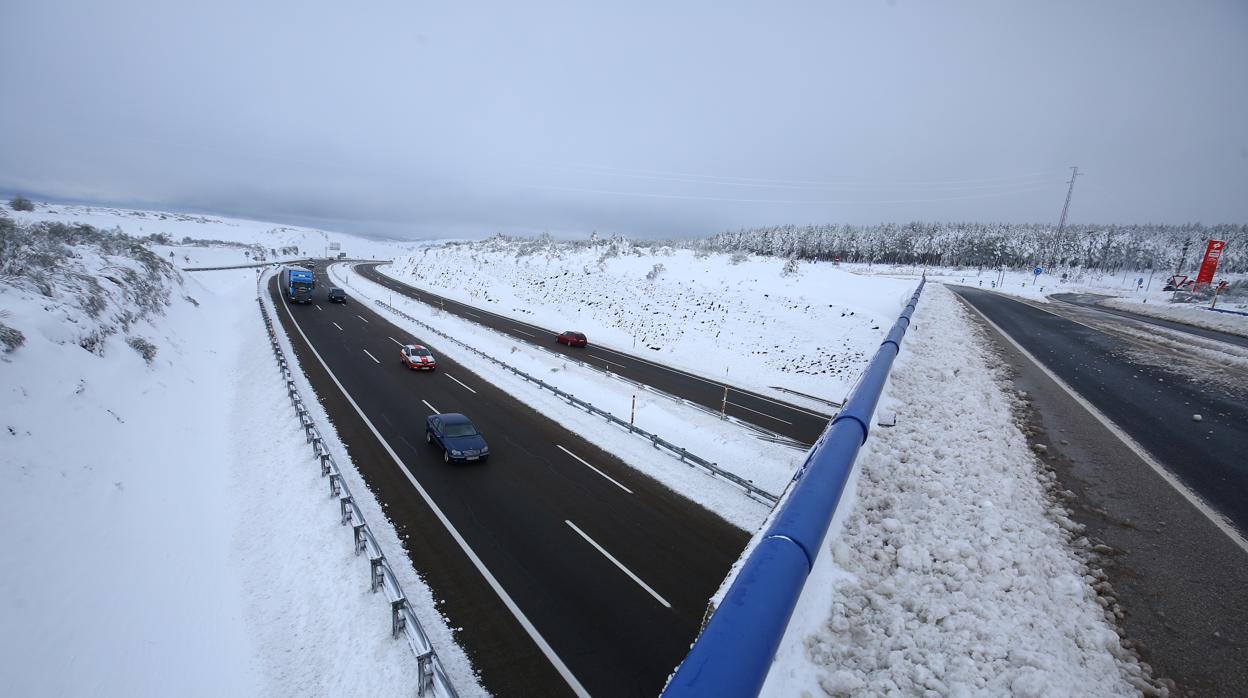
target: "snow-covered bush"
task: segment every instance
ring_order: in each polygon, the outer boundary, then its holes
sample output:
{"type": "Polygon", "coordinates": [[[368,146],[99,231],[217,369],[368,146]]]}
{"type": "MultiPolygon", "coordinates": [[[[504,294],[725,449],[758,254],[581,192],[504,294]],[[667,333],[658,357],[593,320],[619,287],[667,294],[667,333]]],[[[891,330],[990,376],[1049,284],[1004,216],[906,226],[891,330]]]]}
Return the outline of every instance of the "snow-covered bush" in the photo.
{"type": "Polygon", "coordinates": [[[654,265],[652,269],[646,274],[646,279],[649,281],[654,281],[665,271],[663,264],[659,263],[654,265]]]}
{"type": "Polygon", "coordinates": [[[76,332],[73,338],[58,337],[57,342],[70,339],[89,351],[100,353],[105,339],[119,331],[125,332],[137,321],[163,313],[170,302],[173,285],[180,280],[171,265],[136,239],[117,230],[105,231],[88,225],[53,222],[23,224],[0,216],[0,286],[6,286],[19,295],[36,294],[45,299],[45,310],[63,312],[76,332]]]}
{"type": "Polygon", "coordinates": [[[136,336],[131,336],[126,339],[127,344],[143,357],[146,363],[151,364],[156,356],[158,349],[154,344],[144,338],[136,336]]]}
{"type": "Polygon", "coordinates": [[[17,211],[33,211],[35,208],[33,202],[26,198],[19,195],[12,197],[9,203],[10,208],[17,211]]]}
{"type": "Polygon", "coordinates": [[[0,349],[5,353],[10,353],[23,345],[25,341],[25,337],[23,333],[16,329],[8,326],[0,321],[0,349]]]}

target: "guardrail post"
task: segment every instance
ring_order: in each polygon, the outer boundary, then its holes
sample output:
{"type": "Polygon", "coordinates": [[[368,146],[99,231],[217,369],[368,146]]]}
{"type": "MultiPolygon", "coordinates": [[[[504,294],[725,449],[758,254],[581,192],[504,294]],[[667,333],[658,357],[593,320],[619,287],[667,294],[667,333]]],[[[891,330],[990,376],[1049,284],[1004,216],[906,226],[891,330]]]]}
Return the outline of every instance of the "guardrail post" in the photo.
{"type": "Polygon", "coordinates": [[[375,593],[383,586],[384,582],[383,576],[384,574],[382,567],[385,561],[384,556],[380,556],[370,558],[370,591],[375,593]]]}
{"type": "Polygon", "coordinates": [[[331,473],[330,477],[330,486],[331,496],[338,497],[341,493],[341,473],[331,473]]]}
{"type": "Polygon", "coordinates": [[[321,454],[322,450],[323,439],[318,434],[312,441],[312,447],[314,456],[318,456],[321,454]]]}
{"type": "Polygon", "coordinates": [[[353,524],[354,549],[357,556],[367,548],[367,542],[364,534],[364,530],[367,525],[363,522],[357,522],[353,524]]]}
{"type": "Polygon", "coordinates": [[[342,525],[346,525],[351,522],[353,517],[352,510],[353,499],[349,496],[340,498],[341,522],[342,525]]]}
{"type": "Polygon", "coordinates": [[[423,696],[427,690],[433,690],[433,648],[417,655],[419,677],[417,691],[417,696],[423,696]]]}
{"type": "Polygon", "coordinates": [[[321,473],[322,477],[327,476],[331,471],[331,456],[327,452],[320,455],[321,473]]]}
{"type": "Polygon", "coordinates": [[[404,612],[407,602],[405,597],[401,597],[391,602],[392,610],[392,635],[394,639],[397,639],[405,627],[406,623],[404,612]]]}

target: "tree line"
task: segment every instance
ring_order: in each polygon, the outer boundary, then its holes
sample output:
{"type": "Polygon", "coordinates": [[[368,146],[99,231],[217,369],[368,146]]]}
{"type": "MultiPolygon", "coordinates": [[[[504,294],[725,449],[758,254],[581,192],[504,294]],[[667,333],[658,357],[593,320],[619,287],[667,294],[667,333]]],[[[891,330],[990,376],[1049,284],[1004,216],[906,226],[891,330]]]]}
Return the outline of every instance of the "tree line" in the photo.
{"type": "Polygon", "coordinates": [[[914,223],[855,226],[846,224],[786,225],[751,228],[717,234],[694,243],[696,249],[714,252],[743,252],[789,258],[866,263],[995,268],[1079,268],[1111,272],[1125,269],[1174,271],[1185,256],[1182,272],[1187,274],[1199,266],[1208,239],[1225,240],[1228,246],[1219,264],[1219,272],[1248,272],[1248,225],[1228,224],[1207,226],[1200,224],[1171,225],[1153,224],[1070,226],[1058,233],[1052,225],[1001,223],[914,223]]]}

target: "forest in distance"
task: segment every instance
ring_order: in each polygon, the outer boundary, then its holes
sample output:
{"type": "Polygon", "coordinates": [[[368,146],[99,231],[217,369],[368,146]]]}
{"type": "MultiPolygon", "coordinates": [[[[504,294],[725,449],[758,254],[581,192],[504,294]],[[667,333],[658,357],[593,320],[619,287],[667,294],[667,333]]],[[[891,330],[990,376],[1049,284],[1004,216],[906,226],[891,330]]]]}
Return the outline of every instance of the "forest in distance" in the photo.
{"type": "MultiPolygon", "coordinates": [[[[1054,225],[997,223],[913,223],[903,224],[853,225],[843,224],[789,225],[749,228],[717,234],[691,243],[696,249],[714,252],[743,252],[777,257],[876,264],[911,264],[952,267],[997,268],[1073,268],[1109,272],[1127,269],[1174,271],[1181,265],[1184,273],[1199,266],[1208,239],[1225,240],[1227,245],[1218,267],[1220,273],[1248,273],[1248,224],[1211,225],[1191,224],[1069,225],[1059,233],[1054,225]]],[[[689,241],[673,244],[680,247],[690,246],[689,241]]]]}

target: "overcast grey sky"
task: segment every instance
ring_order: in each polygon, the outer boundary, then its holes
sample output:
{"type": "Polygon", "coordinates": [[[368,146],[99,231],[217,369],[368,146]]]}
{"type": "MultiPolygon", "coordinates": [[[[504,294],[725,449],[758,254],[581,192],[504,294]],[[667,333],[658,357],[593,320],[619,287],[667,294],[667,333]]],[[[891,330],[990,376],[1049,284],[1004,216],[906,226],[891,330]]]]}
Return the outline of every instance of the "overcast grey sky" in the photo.
{"type": "Polygon", "coordinates": [[[7,2],[0,30],[0,190],[56,199],[206,211],[398,237],[596,231],[642,236],[699,235],[760,224],[932,220],[1057,221],[1071,165],[1080,166],[1070,219],[1083,222],[1248,222],[1248,3],[1243,0],[963,2],[626,2],[435,3],[383,0],[369,2],[116,0],[7,2]]]}

